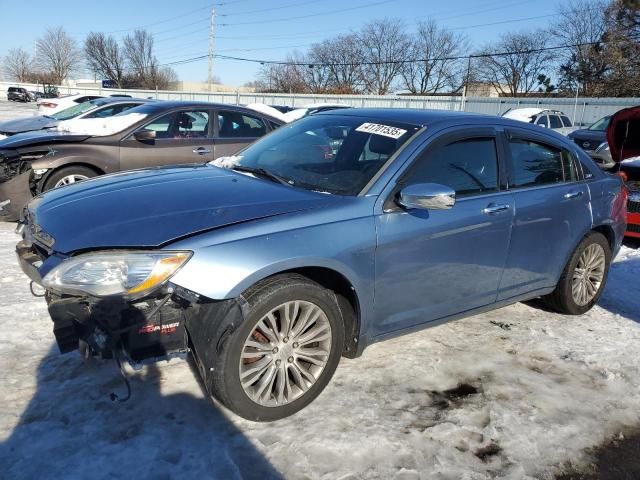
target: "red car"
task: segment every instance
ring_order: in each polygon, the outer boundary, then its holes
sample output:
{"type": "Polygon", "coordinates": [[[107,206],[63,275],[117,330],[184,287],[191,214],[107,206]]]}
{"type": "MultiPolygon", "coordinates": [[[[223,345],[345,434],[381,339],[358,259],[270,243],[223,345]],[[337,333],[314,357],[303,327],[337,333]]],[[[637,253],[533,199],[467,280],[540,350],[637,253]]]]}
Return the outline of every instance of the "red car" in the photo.
{"type": "Polygon", "coordinates": [[[607,137],[612,157],[617,162],[622,162],[619,168],[620,175],[624,178],[628,191],[627,214],[627,227],[626,236],[640,238],[640,106],[621,110],[612,117],[607,132],[607,137]]]}

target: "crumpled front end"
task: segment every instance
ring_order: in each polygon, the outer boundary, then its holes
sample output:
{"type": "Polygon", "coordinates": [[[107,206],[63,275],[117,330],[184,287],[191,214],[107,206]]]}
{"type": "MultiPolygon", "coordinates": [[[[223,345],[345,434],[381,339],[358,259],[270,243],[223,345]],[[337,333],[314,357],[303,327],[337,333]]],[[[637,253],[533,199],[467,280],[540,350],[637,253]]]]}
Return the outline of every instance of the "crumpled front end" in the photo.
{"type": "Polygon", "coordinates": [[[14,221],[19,219],[23,208],[32,197],[32,193],[34,188],[34,180],[31,168],[31,159],[20,155],[16,152],[12,151],[0,151],[0,218],[6,220],[14,221]]]}
{"type": "MultiPolygon", "coordinates": [[[[157,357],[164,357],[187,351],[187,336],[185,328],[185,318],[191,302],[180,295],[180,290],[168,283],[149,296],[132,302],[117,296],[99,298],[88,295],[68,295],[46,290],[44,295],[53,324],[53,330],[60,352],[65,353],[80,349],[85,355],[93,355],[108,359],[122,352],[132,361],[136,362],[157,357]]],[[[39,232],[23,231],[24,238],[16,247],[17,256],[22,270],[33,282],[42,288],[44,273],[62,260],[41,241],[35,238],[39,232]]]]}

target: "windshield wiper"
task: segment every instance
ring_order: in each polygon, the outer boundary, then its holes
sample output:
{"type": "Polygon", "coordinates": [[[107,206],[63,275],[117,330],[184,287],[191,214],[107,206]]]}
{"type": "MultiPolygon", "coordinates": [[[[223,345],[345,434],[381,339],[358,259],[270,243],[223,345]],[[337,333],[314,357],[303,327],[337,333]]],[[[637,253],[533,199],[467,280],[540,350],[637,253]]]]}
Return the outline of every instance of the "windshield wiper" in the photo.
{"type": "Polygon", "coordinates": [[[234,165],[231,169],[236,171],[250,173],[270,180],[278,183],[291,186],[294,182],[285,178],[275,174],[263,168],[258,168],[248,167],[240,165],[234,165]]]}

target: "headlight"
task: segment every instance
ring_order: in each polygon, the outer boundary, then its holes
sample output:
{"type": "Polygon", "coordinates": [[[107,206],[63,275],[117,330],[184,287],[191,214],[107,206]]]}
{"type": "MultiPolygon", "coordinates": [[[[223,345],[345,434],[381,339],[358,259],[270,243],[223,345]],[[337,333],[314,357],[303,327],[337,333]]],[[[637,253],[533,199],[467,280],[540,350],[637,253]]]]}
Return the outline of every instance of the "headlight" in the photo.
{"type": "Polygon", "coordinates": [[[161,286],[183,266],[191,256],[192,252],[120,252],[119,251],[84,254],[69,258],[53,269],[44,277],[43,284],[46,288],[65,293],[83,293],[99,297],[114,295],[121,295],[136,298],[142,297],[161,286]]]}
{"type": "Polygon", "coordinates": [[[606,142],[604,142],[598,146],[596,150],[596,152],[600,153],[607,152],[610,150],[609,144],[606,142]]]}

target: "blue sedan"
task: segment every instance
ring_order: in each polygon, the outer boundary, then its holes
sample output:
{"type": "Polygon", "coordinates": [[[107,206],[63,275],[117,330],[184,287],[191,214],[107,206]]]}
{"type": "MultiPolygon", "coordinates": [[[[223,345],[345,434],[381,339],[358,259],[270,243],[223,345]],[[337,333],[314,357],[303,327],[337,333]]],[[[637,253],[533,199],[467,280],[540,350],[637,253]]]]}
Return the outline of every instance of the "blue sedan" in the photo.
{"type": "Polygon", "coordinates": [[[576,316],[590,310],[602,293],[612,259],[618,251],[625,231],[625,192],[620,178],[602,172],[578,146],[560,135],[508,119],[460,113],[412,110],[348,109],[313,115],[283,127],[234,155],[211,163],[122,172],[58,188],[32,199],[25,211],[17,252],[23,271],[44,290],[60,352],[74,351],[136,362],[188,351],[194,355],[208,392],[240,416],[257,421],[275,420],[296,413],[319,395],[332,376],[342,356],[357,357],[373,342],[540,296],[556,311],[576,316]]]}

